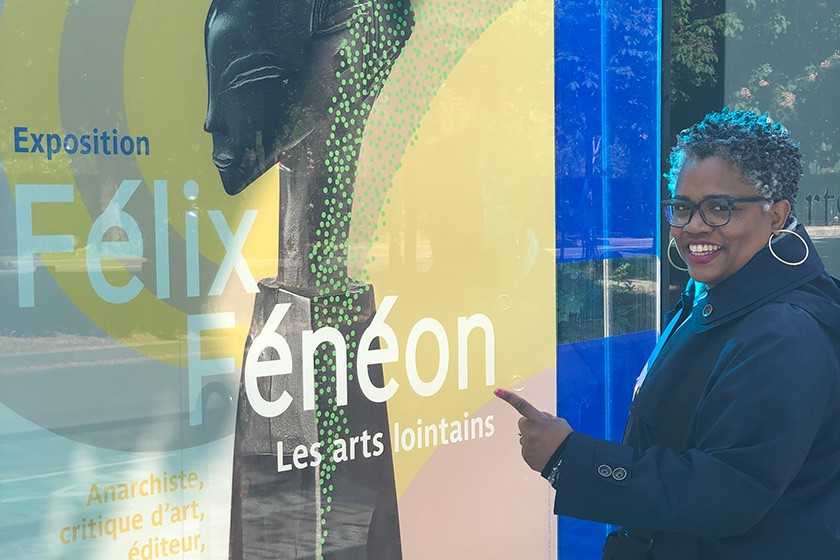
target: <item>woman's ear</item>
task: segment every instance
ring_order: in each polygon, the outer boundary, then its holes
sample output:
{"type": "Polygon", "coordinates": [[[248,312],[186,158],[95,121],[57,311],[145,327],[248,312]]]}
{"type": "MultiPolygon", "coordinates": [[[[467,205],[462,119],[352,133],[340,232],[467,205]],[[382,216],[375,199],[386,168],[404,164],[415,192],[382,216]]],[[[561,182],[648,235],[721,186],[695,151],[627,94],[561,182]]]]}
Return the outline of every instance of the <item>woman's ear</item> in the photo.
{"type": "Polygon", "coordinates": [[[791,210],[791,206],[790,201],[783,199],[772,204],[770,209],[772,221],[772,230],[778,230],[783,229],[786,223],[791,210]]]}

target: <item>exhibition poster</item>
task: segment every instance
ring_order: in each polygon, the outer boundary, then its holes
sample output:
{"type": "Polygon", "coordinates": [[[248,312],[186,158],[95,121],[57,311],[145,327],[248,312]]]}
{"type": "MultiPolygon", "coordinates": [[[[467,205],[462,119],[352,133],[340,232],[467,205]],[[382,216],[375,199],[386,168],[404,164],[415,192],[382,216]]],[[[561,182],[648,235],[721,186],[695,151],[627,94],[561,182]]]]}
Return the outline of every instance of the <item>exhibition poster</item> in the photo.
{"type": "Polygon", "coordinates": [[[211,1],[0,0],[0,525],[2,558],[154,559],[327,558],[341,559],[554,558],[557,552],[550,488],[519,456],[515,413],[492,396],[494,387],[512,387],[548,411],[555,407],[553,4],[544,0],[422,1],[393,0],[211,1]]]}

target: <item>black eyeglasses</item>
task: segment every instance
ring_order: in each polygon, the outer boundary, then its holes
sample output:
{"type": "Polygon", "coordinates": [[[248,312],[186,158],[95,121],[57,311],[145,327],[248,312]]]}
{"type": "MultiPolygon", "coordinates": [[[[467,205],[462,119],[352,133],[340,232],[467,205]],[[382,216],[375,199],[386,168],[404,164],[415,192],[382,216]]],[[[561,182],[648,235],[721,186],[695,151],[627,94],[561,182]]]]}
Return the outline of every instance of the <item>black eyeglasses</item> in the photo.
{"type": "Polygon", "coordinates": [[[698,203],[694,203],[689,200],[679,199],[674,199],[662,202],[667,221],[672,227],[683,228],[689,224],[695,211],[698,210],[704,223],[711,227],[720,227],[729,223],[734,205],[738,203],[755,202],[772,203],[771,199],[759,196],[738,198],[723,196],[711,196],[703,199],[698,203]]]}

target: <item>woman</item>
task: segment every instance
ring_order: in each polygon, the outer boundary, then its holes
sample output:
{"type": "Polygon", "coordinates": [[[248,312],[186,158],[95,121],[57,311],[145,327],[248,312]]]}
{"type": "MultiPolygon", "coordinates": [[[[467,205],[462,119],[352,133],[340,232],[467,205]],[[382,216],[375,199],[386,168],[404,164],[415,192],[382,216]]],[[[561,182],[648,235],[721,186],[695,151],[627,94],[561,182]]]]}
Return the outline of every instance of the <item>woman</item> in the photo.
{"type": "Polygon", "coordinates": [[[620,525],[625,528],[611,535],[605,546],[605,558],[706,559],[840,559],[840,290],[826,272],[805,230],[791,213],[802,170],[798,148],[784,127],[752,113],[725,110],[708,116],[699,124],[681,133],[671,156],[670,187],[673,198],[664,205],[676,249],[684,257],[691,279],[639,381],[622,444],[598,440],[572,430],[564,419],[540,412],[514,393],[497,389],[496,394],[516,407],[523,417],[519,420],[523,459],[556,487],[555,513],[620,525]]]}

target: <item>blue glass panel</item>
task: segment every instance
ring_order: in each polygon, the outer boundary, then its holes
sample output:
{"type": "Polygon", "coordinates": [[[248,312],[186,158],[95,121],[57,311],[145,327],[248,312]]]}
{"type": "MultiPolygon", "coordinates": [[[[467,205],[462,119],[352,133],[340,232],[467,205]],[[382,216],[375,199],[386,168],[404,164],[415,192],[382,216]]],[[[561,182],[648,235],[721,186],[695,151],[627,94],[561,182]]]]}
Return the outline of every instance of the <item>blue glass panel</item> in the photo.
{"type": "MultiPolygon", "coordinates": [[[[558,398],[557,409],[559,415],[567,419],[573,428],[592,436],[620,441],[635,381],[655,343],[656,331],[643,331],[631,334],[558,346],[557,354],[558,374],[557,394],[558,398]],[[605,418],[612,418],[608,424],[605,418]]],[[[558,544],[559,558],[563,560],[589,560],[600,557],[600,552],[608,527],[602,524],[561,517],[558,521],[558,544]]]]}
{"type": "Polygon", "coordinates": [[[658,0],[573,0],[555,4],[556,192],[558,262],[588,260],[656,253],[659,176],[659,29],[660,9],[658,0]]]}
{"type": "MultiPolygon", "coordinates": [[[[659,0],[571,0],[555,3],[555,50],[557,263],[585,261],[656,254],[658,248],[660,168],[660,36],[661,4],[659,0]]],[[[568,419],[572,426],[593,436],[615,440],[620,440],[635,379],[655,342],[656,331],[649,330],[626,335],[565,345],[558,347],[558,413],[568,419]]],[[[566,518],[559,518],[559,557],[564,560],[600,558],[607,525],[566,518]]],[[[586,294],[585,278],[579,287],[564,285],[564,290],[586,294]]]]}

